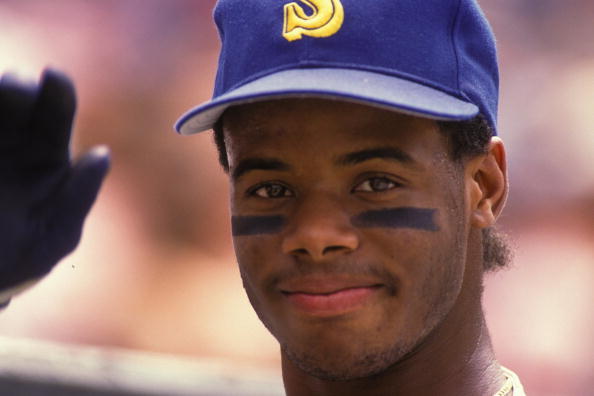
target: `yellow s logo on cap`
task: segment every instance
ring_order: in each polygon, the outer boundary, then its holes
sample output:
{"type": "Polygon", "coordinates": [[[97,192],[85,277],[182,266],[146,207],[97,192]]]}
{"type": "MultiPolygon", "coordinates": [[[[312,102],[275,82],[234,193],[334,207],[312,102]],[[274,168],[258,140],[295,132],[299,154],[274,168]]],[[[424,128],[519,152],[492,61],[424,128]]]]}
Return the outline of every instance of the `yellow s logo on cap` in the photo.
{"type": "Polygon", "coordinates": [[[296,2],[289,3],[284,6],[284,23],[283,36],[289,41],[301,39],[303,35],[314,37],[328,37],[334,35],[341,28],[344,18],[344,10],[340,0],[299,0],[309,6],[313,11],[312,15],[307,15],[303,8],[296,2]]]}

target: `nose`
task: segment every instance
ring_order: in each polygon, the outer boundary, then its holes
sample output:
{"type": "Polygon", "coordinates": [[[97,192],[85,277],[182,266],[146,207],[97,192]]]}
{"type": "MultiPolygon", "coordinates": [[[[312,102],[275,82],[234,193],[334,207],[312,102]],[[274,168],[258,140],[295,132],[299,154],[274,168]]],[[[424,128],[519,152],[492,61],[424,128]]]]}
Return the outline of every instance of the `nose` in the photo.
{"type": "Polygon", "coordinates": [[[310,199],[305,202],[300,203],[291,217],[282,242],[283,253],[295,256],[308,257],[314,261],[318,261],[329,258],[334,255],[347,254],[357,249],[360,243],[359,236],[355,229],[351,224],[349,215],[336,200],[328,199],[310,199]]]}

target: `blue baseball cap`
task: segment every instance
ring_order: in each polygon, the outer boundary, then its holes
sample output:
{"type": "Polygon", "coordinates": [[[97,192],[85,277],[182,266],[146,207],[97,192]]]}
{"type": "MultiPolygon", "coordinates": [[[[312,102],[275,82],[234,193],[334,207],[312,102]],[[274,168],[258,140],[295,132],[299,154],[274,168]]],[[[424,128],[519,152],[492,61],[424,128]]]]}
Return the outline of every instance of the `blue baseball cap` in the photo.
{"type": "Polygon", "coordinates": [[[210,129],[229,106],[282,98],[311,97],[335,99],[359,103],[437,120],[468,120],[480,114],[484,116],[495,132],[498,100],[498,71],[495,40],[491,29],[476,0],[219,0],[213,12],[222,43],[213,99],[188,111],[177,121],[175,128],[180,134],[187,135],[210,129]]]}

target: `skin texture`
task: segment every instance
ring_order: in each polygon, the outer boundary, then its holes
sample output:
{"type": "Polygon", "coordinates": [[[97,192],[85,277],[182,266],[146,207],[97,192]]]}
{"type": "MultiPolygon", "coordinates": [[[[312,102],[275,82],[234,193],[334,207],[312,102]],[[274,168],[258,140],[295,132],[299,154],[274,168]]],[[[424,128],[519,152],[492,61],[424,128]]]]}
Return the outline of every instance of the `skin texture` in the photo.
{"type": "Polygon", "coordinates": [[[284,381],[288,395],[412,394],[419,395],[483,395],[496,392],[503,379],[493,357],[481,307],[483,269],[480,230],[493,224],[501,209],[507,192],[503,144],[494,138],[488,154],[471,159],[461,166],[450,160],[445,141],[434,121],[349,103],[316,99],[293,99],[247,105],[230,110],[225,114],[224,127],[232,188],[231,207],[233,216],[283,216],[285,225],[277,232],[234,236],[234,243],[244,287],[257,314],[281,345],[284,381]],[[424,208],[434,211],[435,230],[410,227],[361,227],[351,220],[360,213],[402,207],[424,208]],[[344,291],[354,291],[354,300],[310,310],[311,298],[344,291]],[[387,156],[381,153],[387,148],[393,151],[387,156]]]}

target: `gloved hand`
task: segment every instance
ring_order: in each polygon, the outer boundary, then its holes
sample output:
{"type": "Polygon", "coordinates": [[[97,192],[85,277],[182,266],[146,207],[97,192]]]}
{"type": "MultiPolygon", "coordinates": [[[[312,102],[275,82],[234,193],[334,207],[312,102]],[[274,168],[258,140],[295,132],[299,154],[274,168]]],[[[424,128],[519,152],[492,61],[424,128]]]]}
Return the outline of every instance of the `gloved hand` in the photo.
{"type": "Polygon", "coordinates": [[[7,75],[0,78],[0,305],[8,303],[10,291],[45,275],[53,268],[58,261],[75,249],[80,239],[84,220],[97,196],[101,184],[109,167],[109,153],[105,147],[97,147],[72,164],[69,149],[70,134],[76,103],[74,87],[67,77],[55,71],[46,70],[43,74],[39,85],[26,85],[7,75]]]}

